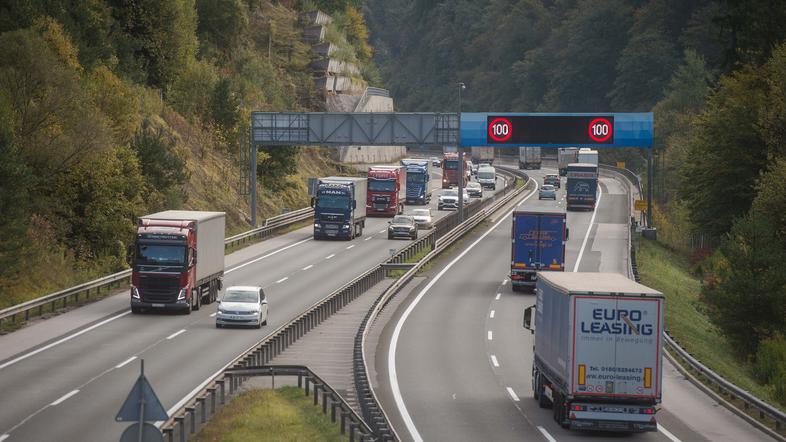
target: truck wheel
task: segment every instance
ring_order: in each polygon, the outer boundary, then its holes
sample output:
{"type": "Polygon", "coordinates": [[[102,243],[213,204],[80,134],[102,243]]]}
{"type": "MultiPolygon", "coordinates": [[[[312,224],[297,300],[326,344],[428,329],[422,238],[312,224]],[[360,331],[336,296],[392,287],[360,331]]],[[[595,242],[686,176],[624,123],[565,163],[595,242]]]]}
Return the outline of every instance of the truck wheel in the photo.
{"type": "Polygon", "coordinates": [[[188,303],[186,308],[181,311],[183,315],[190,315],[193,309],[193,296],[190,301],[188,303]]]}
{"type": "Polygon", "coordinates": [[[540,385],[538,381],[539,379],[539,374],[537,370],[533,367],[532,379],[533,397],[535,400],[539,400],[540,394],[540,385]]]}
{"type": "Polygon", "coordinates": [[[544,386],[543,381],[544,379],[542,375],[538,374],[538,389],[539,393],[538,402],[540,408],[548,408],[552,405],[550,400],[548,398],[544,393],[544,386]]]}
{"type": "Polygon", "coordinates": [[[195,311],[199,311],[201,307],[202,297],[202,289],[200,286],[200,288],[197,292],[196,296],[192,297],[194,298],[194,303],[193,310],[195,311]]]}

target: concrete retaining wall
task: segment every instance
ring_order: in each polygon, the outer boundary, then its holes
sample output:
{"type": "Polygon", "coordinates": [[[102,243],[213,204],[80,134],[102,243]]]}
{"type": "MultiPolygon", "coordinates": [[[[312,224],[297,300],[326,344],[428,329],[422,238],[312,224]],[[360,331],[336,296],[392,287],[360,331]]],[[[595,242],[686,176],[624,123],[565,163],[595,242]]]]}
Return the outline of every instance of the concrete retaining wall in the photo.
{"type": "MultiPolygon", "coordinates": [[[[349,146],[338,148],[338,160],[345,163],[386,163],[393,162],[406,156],[406,148],[403,146],[349,146]]],[[[358,112],[394,112],[393,98],[379,96],[367,96],[363,106],[358,112]]]]}

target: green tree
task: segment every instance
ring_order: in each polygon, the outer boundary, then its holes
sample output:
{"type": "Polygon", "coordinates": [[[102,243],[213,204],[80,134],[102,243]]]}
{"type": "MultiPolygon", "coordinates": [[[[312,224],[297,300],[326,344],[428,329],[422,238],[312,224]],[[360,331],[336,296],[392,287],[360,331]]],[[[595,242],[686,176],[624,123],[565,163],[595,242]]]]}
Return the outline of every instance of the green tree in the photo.
{"type": "Polygon", "coordinates": [[[257,175],[261,184],[275,192],[278,192],[288,188],[286,177],[297,172],[297,156],[301,148],[294,146],[275,146],[260,149],[258,158],[257,175]]]}
{"type": "Polygon", "coordinates": [[[248,27],[247,7],[242,0],[197,0],[196,6],[198,14],[198,32],[201,38],[214,44],[223,52],[230,54],[232,50],[239,46],[248,27]]]}
{"type": "Polygon", "coordinates": [[[189,178],[185,159],[177,153],[175,140],[160,127],[156,128],[146,119],[132,140],[132,147],[137,157],[141,172],[152,190],[163,193],[177,186],[184,184],[189,178]]]}

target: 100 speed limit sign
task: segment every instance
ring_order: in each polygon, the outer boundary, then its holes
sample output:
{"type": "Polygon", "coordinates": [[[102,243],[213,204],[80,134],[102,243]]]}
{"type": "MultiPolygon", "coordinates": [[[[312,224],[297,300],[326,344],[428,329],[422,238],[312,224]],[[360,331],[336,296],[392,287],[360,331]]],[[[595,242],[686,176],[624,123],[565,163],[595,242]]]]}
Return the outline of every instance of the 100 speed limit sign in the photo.
{"type": "Polygon", "coordinates": [[[495,119],[491,121],[488,127],[488,134],[491,139],[497,142],[504,142],[510,139],[513,133],[513,128],[512,124],[508,119],[500,117],[495,119]]]}

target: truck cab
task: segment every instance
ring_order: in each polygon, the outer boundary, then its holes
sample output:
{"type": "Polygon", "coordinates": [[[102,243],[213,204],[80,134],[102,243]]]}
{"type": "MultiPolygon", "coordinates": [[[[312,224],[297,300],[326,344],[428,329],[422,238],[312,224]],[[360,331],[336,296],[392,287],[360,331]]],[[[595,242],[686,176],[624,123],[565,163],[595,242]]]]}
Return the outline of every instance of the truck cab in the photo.
{"type": "Polygon", "coordinates": [[[312,205],[314,209],[314,239],[338,238],[350,240],[361,234],[365,223],[366,206],[365,202],[366,178],[344,177],[327,177],[319,180],[314,198],[312,198],[312,205]]]}
{"type": "MultiPolygon", "coordinates": [[[[458,186],[459,182],[459,170],[458,152],[445,152],[443,155],[442,167],[443,171],[442,188],[446,189],[454,186],[458,186]]],[[[464,177],[464,187],[469,180],[467,170],[465,164],[464,169],[465,176],[464,177]]]]}
{"type": "Polygon", "coordinates": [[[406,168],[406,204],[420,204],[424,205],[429,203],[431,199],[430,184],[430,168],[431,164],[429,160],[422,159],[402,159],[400,164],[406,168]]]}
{"type": "Polygon", "coordinates": [[[368,171],[368,183],[366,207],[366,211],[369,216],[375,215],[392,216],[403,213],[406,188],[406,170],[404,166],[371,166],[368,171]]]}

